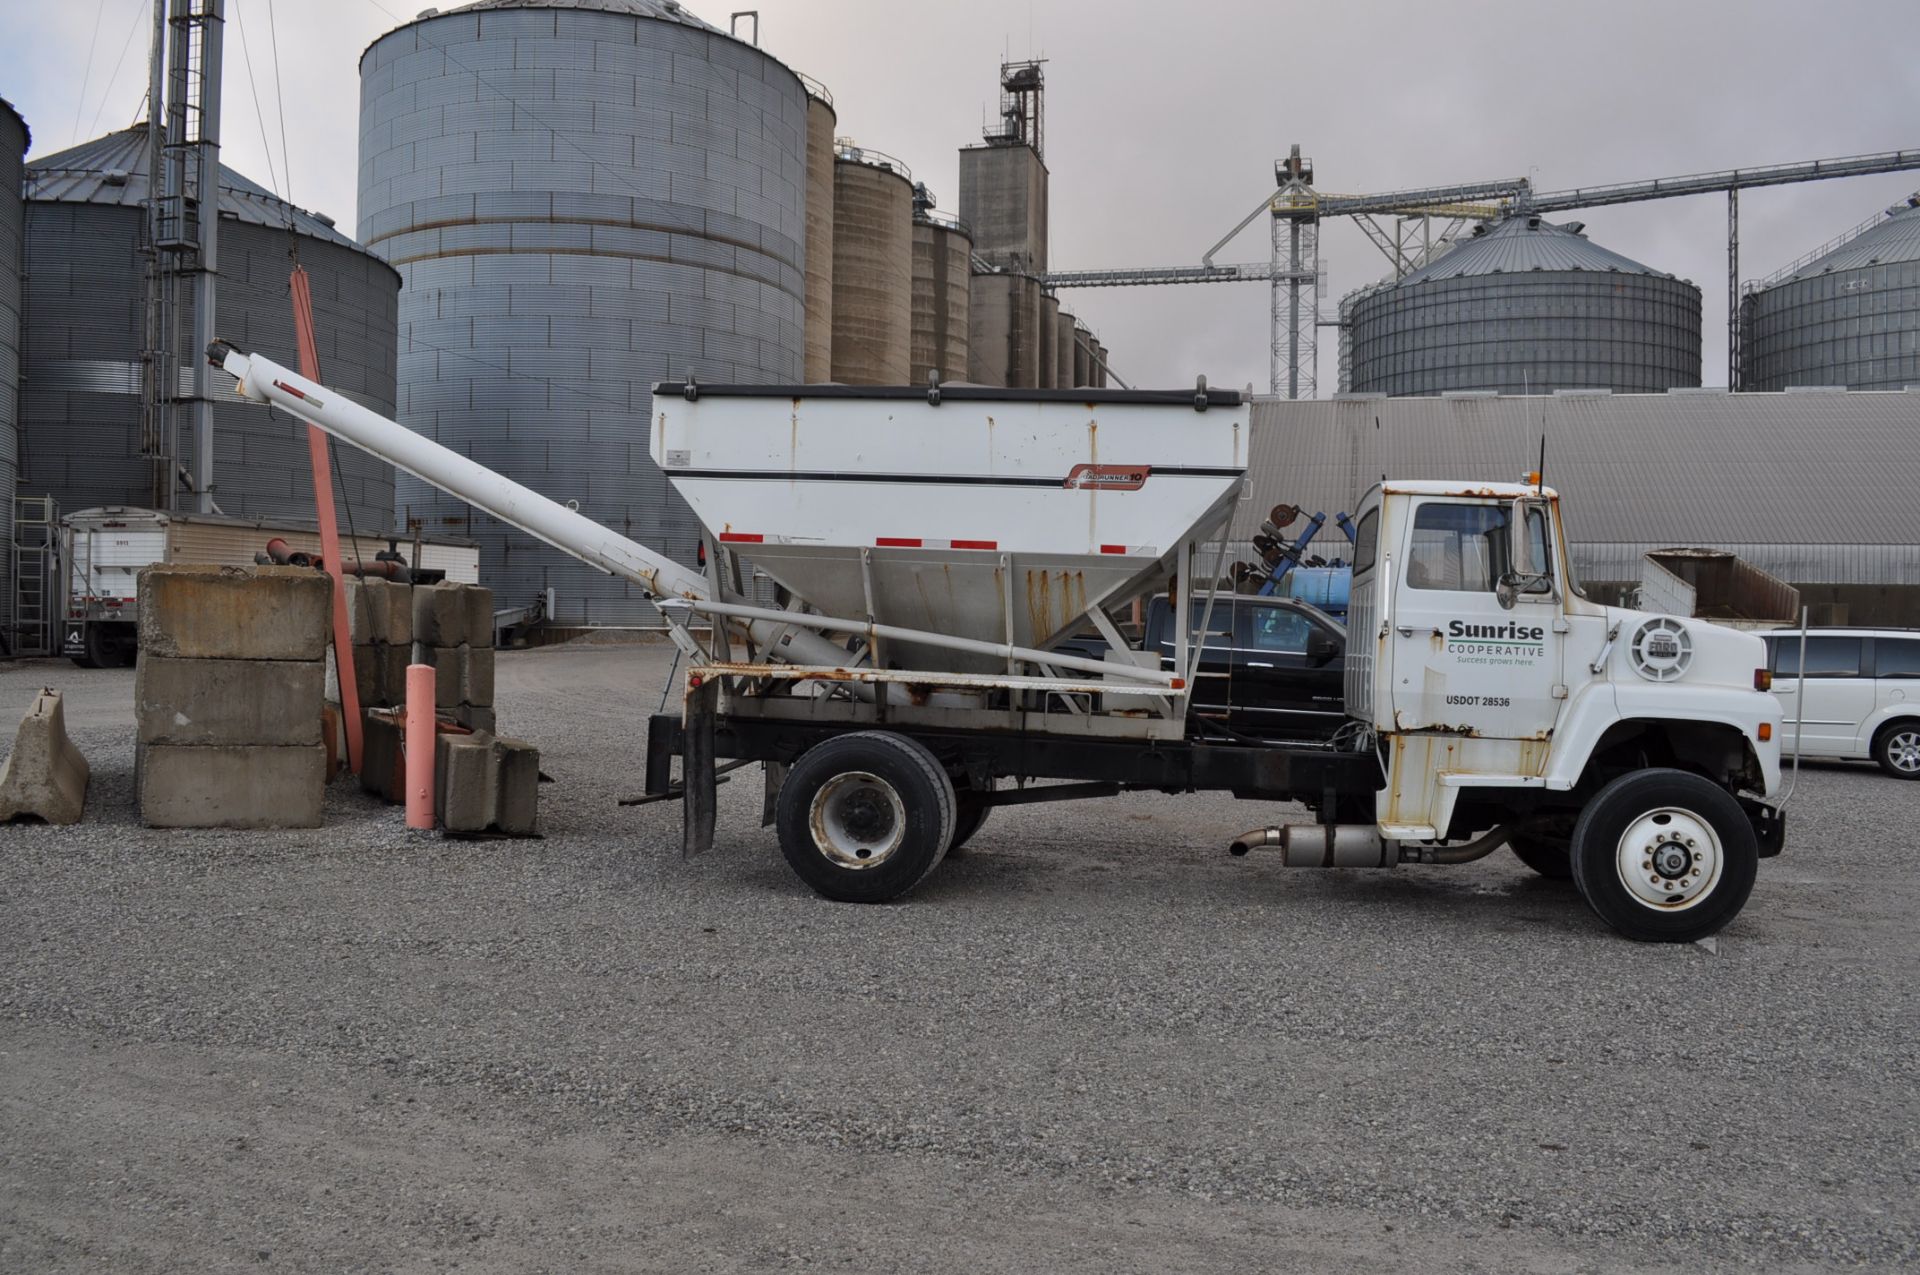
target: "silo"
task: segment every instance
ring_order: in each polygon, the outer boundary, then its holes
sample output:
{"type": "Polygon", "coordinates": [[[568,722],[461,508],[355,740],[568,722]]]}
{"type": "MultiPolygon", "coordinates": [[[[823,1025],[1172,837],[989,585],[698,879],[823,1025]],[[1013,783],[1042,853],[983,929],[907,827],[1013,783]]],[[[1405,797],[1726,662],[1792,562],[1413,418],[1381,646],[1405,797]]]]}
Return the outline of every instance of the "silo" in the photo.
{"type": "Polygon", "coordinates": [[[985,273],[972,275],[969,356],[972,382],[1012,388],[1037,388],[1042,304],[1041,284],[1032,276],[1010,273],[985,273]]]}
{"type": "Polygon", "coordinates": [[[944,382],[969,379],[971,238],[963,224],[930,213],[916,217],[913,232],[912,335],[910,383],[924,385],[931,370],[944,382]]]}
{"type": "Polygon", "coordinates": [[[1076,325],[1074,336],[1073,361],[1073,387],[1089,387],[1093,384],[1092,377],[1092,337],[1090,331],[1083,326],[1076,325]]]}
{"type": "Polygon", "coordinates": [[[1076,322],[1072,314],[1062,310],[1056,321],[1054,385],[1058,388],[1072,388],[1077,384],[1074,374],[1074,353],[1076,322]]]}
{"type": "Polygon", "coordinates": [[[18,466],[21,303],[24,221],[22,201],[23,158],[31,143],[27,123],[10,104],[0,99],[0,636],[12,650],[15,591],[12,568],[13,503],[18,466]]]}
{"type": "MultiPolygon", "coordinates": [[[[34,161],[27,167],[24,377],[20,487],[29,495],[52,494],[66,513],[103,505],[155,507],[166,494],[155,487],[165,468],[141,432],[145,211],[149,180],[147,132],[139,125],[34,161]]],[[[395,412],[398,276],[390,266],[337,231],[326,217],[294,208],[239,173],[221,167],[218,333],[236,346],[294,365],[298,359],[288,288],[291,249],[309,273],[322,379],[345,396],[383,415],[395,412]]],[[[315,510],[306,427],[290,417],[221,394],[213,406],[214,501],[221,512],[236,517],[312,520],[315,510]]],[[[394,527],[394,470],[359,449],[340,446],[335,474],[347,498],[339,510],[342,528],[387,531],[394,527]]],[[[176,373],[181,384],[204,353],[190,349],[192,287],[180,286],[176,373]]],[[[193,455],[191,431],[183,418],[171,454],[183,464],[193,455]]],[[[194,496],[182,486],[175,494],[175,508],[194,508],[194,496]]]]}
{"type": "Polygon", "coordinates": [[[804,378],[809,384],[830,381],[832,373],[835,137],[837,118],[831,98],[823,87],[803,79],[808,91],[806,161],[804,378]]]}
{"type": "Polygon", "coordinates": [[[1038,359],[1036,369],[1036,383],[1039,388],[1056,388],[1058,384],[1055,374],[1058,359],[1057,343],[1060,309],[1060,303],[1054,295],[1042,293],[1041,302],[1038,359]]]}
{"type": "Polygon", "coordinates": [[[835,166],[832,380],[848,385],[899,385],[908,383],[911,361],[913,238],[913,188],[909,173],[898,162],[876,152],[843,145],[835,166]]]}
{"type": "MultiPolygon", "coordinates": [[[[401,421],[622,533],[693,563],[700,526],[648,457],[652,382],[691,375],[710,382],[795,383],[803,377],[808,96],[794,72],[758,49],[709,26],[669,0],[485,0],[411,21],[376,40],[361,58],[360,233],[401,270],[401,421]]],[[[550,587],[561,625],[652,624],[656,613],[634,585],[603,575],[404,475],[397,496],[403,518],[479,541],[483,573],[503,606],[529,603],[550,587]]]]}
{"type": "Polygon", "coordinates": [[[1693,284],[1655,271],[1587,240],[1579,223],[1557,227],[1536,216],[1514,215],[1484,228],[1449,252],[1393,284],[1358,299],[1350,314],[1351,388],[1354,392],[1417,395],[1474,390],[1516,394],[1599,387],[1632,394],[1701,384],[1701,295],[1693,284]]]}
{"type": "Polygon", "coordinates": [[[1744,298],[1742,306],[1742,390],[1771,391],[1799,385],[1845,386],[1855,389],[1897,389],[1920,384],[1920,195],[1916,195],[1828,251],[1777,276],[1744,298]]]}
{"type": "Polygon", "coordinates": [[[1109,382],[1106,361],[1107,351],[1103,344],[1096,339],[1091,342],[1092,383],[1095,388],[1105,388],[1109,382]]]}

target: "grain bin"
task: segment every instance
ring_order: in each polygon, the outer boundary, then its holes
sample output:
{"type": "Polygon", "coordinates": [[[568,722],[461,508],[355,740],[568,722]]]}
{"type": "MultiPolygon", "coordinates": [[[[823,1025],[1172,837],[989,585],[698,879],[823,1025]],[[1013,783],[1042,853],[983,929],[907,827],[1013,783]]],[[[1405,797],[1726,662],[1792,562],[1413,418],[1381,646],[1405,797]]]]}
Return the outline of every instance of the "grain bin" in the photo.
{"type": "Polygon", "coordinates": [[[0,635],[11,649],[15,594],[13,575],[13,504],[18,467],[21,312],[21,275],[24,247],[24,215],[22,203],[23,156],[30,147],[30,131],[25,121],[11,105],[0,98],[0,635]]]}
{"type": "Polygon", "coordinates": [[[899,385],[908,383],[911,366],[913,244],[913,188],[910,172],[898,161],[879,152],[841,144],[835,167],[832,380],[847,385],[899,385]]]}
{"type": "MultiPolygon", "coordinates": [[[[145,213],[149,184],[148,131],[140,125],[34,161],[27,166],[24,388],[21,405],[21,491],[55,496],[64,511],[114,505],[155,507],[157,458],[143,443],[141,413],[145,213]]],[[[392,268],[336,230],[329,218],[295,208],[224,165],[220,170],[219,332],[238,347],[297,357],[288,282],[292,249],[309,274],[322,375],[328,385],[372,410],[391,415],[395,407],[397,276],[392,268]]],[[[283,521],[315,517],[306,426],[282,414],[221,397],[214,405],[214,501],[226,516],[283,521]]],[[[336,483],[346,492],[340,520],[360,530],[391,530],[394,522],[393,469],[355,448],[339,448],[336,483]]],[[[182,287],[174,361],[181,384],[204,354],[190,349],[192,288],[182,287]]],[[[179,460],[193,454],[185,420],[171,452],[179,460]]]]}
{"type": "Polygon", "coordinates": [[[835,144],[837,117],[831,98],[823,86],[802,77],[808,91],[806,155],[804,380],[809,383],[829,382],[832,373],[834,204],[835,144]]]}
{"type": "Polygon", "coordinates": [[[1536,216],[1514,215],[1485,227],[1448,253],[1393,284],[1361,296],[1351,309],[1351,390],[1404,396],[1475,390],[1516,394],[1578,388],[1602,388],[1631,393],[1700,385],[1701,299],[1698,288],[1588,241],[1580,224],[1553,225],[1536,216]]]}
{"type": "MultiPolygon", "coordinates": [[[[488,0],[411,21],[376,40],[361,58],[360,233],[402,272],[401,422],[684,562],[695,561],[700,527],[647,456],[652,382],[691,375],[710,382],[795,383],[803,376],[808,95],[795,73],[763,52],[708,25],[671,0],[488,0]]],[[[466,535],[481,544],[482,573],[503,605],[527,605],[551,587],[556,621],[569,626],[652,623],[657,615],[637,587],[599,573],[404,475],[397,494],[401,515],[429,529],[466,535]]]]}
{"type": "Polygon", "coordinates": [[[916,215],[913,230],[912,336],[910,384],[925,384],[930,371],[945,382],[969,379],[971,238],[964,224],[928,210],[916,215]]]}
{"type": "Polygon", "coordinates": [[[1778,274],[1747,294],[1742,303],[1742,390],[1771,391],[1802,385],[1844,386],[1854,389],[1897,389],[1920,384],[1920,195],[1915,195],[1829,249],[1778,274]]]}

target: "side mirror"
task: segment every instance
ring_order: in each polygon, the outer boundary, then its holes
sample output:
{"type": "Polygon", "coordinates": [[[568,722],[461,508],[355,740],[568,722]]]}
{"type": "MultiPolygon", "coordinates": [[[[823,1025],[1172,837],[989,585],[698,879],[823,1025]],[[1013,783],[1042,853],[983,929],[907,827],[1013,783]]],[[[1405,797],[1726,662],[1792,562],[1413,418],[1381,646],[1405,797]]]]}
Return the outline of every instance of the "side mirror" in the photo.
{"type": "Polygon", "coordinates": [[[1309,661],[1315,665],[1324,665],[1340,655],[1342,651],[1341,643],[1325,632],[1315,629],[1308,637],[1306,651],[1309,661]]]}
{"type": "Polygon", "coordinates": [[[1510,563],[1510,574],[1523,577],[1535,574],[1539,568],[1530,561],[1529,511],[1536,503],[1523,498],[1514,501],[1511,507],[1509,527],[1510,563]]]}

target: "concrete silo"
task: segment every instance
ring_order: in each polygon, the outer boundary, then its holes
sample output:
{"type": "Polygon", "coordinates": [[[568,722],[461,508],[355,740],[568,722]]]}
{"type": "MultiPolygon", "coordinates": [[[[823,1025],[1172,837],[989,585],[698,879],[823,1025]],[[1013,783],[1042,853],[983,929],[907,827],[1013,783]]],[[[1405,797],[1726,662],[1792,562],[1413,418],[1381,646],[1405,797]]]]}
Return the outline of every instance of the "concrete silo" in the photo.
{"type": "Polygon", "coordinates": [[[808,89],[806,154],[804,380],[810,384],[831,380],[833,325],[834,206],[837,116],[830,97],[822,86],[804,80],[808,89]]]}
{"type": "Polygon", "coordinates": [[[969,378],[971,239],[964,225],[929,211],[916,213],[913,229],[912,336],[909,384],[925,384],[930,372],[947,382],[969,378]]]}
{"type": "Polygon", "coordinates": [[[23,158],[30,145],[30,132],[25,121],[10,104],[0,99],[0,635],[11,645],[15,595],[13,572],[13,504],[18,466],[18,427],[24,214],[22,203],[23,158]]]}
{"type": "Polygon", "coordinates": [[[1855,389],[1897,389],[1920,384],[1920,195],[1914,196],[1830,250],[1771,279],[1742,299],[1741,389],[1769,392],[1799,385],[1844,386],[1855,389]]]}
{"type": "MultiPolygon", "coordinates": [[[[794,72],[759,50],[699,21],[673,0],[488,0],[411,21],[375,41],[361,58],[360,234],[401,270],[400,421],[628,535],[691,563],[697,552],[699,525],[647,456],[652,382],[691,374],[710,382],[795,383],[803,376],[808,95],[794,72]]],[[[656,614],[637,588],[599,573],[403,475],[397,492],[400,515],[425,527],[469,536],[481,544],[482,572],[504,605],[527,603],[551,587],[556,621],[570,626],[650,623],[656,614]]]]}
{"type": "Polygon", "coordinates": [[[1041,298],[1038,358],[1036,364],[1036,384],[1038,388],[1057,388],[1056,372],[1058,357],[1057,345],[1060,310],[1060,303],[1056,296],[1043,293],[1041,298]]]}
{"type": "Polygon", "coordinates": [[[1358,298],[1350,310],[1351,390],[1405,396],[1476,390],[1515,394],[1600,387],[1630,394],[1701,384],[1701,296],[1696,286],[1644,266],[1587,240],[1579,223],[1555,226],[1536,216],[1516,215],[1492,224],[1436,260],[1395,282],[1358,298]]]}
{"type": "Polygon", "coordinates": [[[842,145],[835,167],[832,380],[861,386],[907,384],[911,366],[913,250],[913,183],[904,165],[881,153],[842,145]]]}
{"type": "Polygon", "coordinates": [[[1092,354],[1093,338],[1091,332],[1085,327],[1076,323],[1074,334],[1073,357],[1073,379],[1072,383],[1075,388],[1092,386],[1092,354]]]}
{"type": "MultiPolygon", "coordinates": [[[[182,463],[194,453],[186,422],[172,440],[143,438],[141,404],[145,274],[145,204],[149,187],[148,134],[142,124],[35,161],[27,167],[25,323],[20,490],[29,495],[52,494],[66,513],[107,504],[159,508],[167,493],[166,454],[182,463]]],[[[292,207],[246,177],[221,167],[218,333],[243,350],[257,349],[291,365],[298,358],[288,288],[291,249],[309,273],[323,379],[341,393],[382,415],[395,410],[397,275],[385,262],[338,232],[328,218],[292,207]]],[[[311,520],[315,515],[306,427],[292,419],[221,395],[213,408],[214,502],[228,516],[311,520]]],[[[395,522],[393,469],[356,448],[341,447],[335,473],[347,499],[340,516],[360,530],[391,530],[395,522]]],[[[193,290],[182,287],[175,364],[182,384],[203,353],[189,349],[193,290]]]]}
{"type": "Polygon", "coordinates": [[[1041,346],[1042,286],[1035,277],[1016,273],[976,273],[970,279],[971,300],[969,354],[970,380],[981,384],[1017,388],[1038,388],[1041,346]]]}
{"type": "Polygon", "coordinates": [[[1055,354],[1056,358],[1053,383],[1058,388],[1072,388],[1076,386],[1074,352],[1077,324],[1073,314],[1061,310],[1057,317],[1056,325],[1055,354]]]}

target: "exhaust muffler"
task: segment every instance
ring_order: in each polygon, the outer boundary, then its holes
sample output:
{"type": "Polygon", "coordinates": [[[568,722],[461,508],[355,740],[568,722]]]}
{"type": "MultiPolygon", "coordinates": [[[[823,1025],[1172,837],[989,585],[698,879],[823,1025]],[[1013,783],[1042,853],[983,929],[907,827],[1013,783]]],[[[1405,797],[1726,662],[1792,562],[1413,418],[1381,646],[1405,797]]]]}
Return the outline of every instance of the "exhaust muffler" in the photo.
{"type": "Polygon", "coordinates": [[[1292,867],[1376,868],[1393,866],[1399,862],[1398,844],[1382,840],[1375,825],[1338,824],[1296,824],[1252,830],[1235,839],[1229,847],[1231,854],[1242,857],[1254,849],[1279,848],[1284,866],[1292,867]]]}

